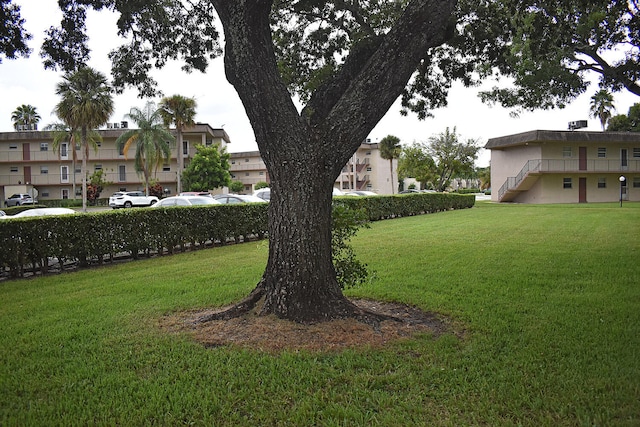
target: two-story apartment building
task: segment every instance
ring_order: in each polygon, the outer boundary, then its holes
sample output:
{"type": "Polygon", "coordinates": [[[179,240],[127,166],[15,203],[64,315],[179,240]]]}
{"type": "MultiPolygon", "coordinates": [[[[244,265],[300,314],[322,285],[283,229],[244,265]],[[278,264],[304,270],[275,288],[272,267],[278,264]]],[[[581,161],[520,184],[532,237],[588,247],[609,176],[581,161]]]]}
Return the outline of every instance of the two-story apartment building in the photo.
{"type": "MultiPolygon", "coordinates": [[[[345,192],[356,190],[363,190],[372,191],[379,194],[392,194],[392,188],[389,160],[383,159],[380,155],[379,144],[366,141],[359,148],[342,170],[333,187],[345,192]]],[[[231,153],[230,166],[230,172],[233,180],[241,181],[245,186],[245,192],[249,193],[253,191],[255,184],[259,182],[269,182],[269,177],[265,164],[260,155],[259,151],[231,153]]],[[[393,185],[397,187],[397,159],[394,159],[393,171],[394,175],[393,185]]]]}
{"type": "Polygon", "coordinates": [[[640,201],[640,133],[613,132],[552,131],[536,130],[528,132],[489,139],[485,147],[491,150],[491,164],[492,200],[498,202],[541,203],[569,203],[608,202],[622,200],[640,201]]]}
{"type": "MultiPolygon", "coordinates": [[[[35,188],[39,202],[44,202],[48,199],[68,199],[81,197],[81,154],[79,146],[73,147],[67,142],[63,142],[54,150],[52,132],[29,130],[24,131],[0,133],[0,185],[2,200],[9,196],[5,191],[5,187],[13,187],[23,185],[35,188]],[[76,149],[76,162],[73,154],[76,149]]],[[[97,150],[89,149],[88,176],[98,170],[103,170],[103,179],[111,184],[102,191],[101,197],[107,197],[115,191],[144,190],[141,176],[136,173],[134,166],[135,153],[132,147],[126,154],[116,149],[116,139],[129,128],[127,122],[107,123],[104,129],[98,131],[102,138],[97,150]]],[[[206,124],[199,123],[185,130],[183,137],[183,145],[182,154],[187,165],[196,152],[196,145],[201,144],[207,146],[215,144],[222,148],[231,142],[224,129],[215,129],[206,124]]],[[[167,194],[175,194],[177,183],[177,161],[174,148],[171,159],[158,169],[154,178],[165,190],[167,194]]]]}

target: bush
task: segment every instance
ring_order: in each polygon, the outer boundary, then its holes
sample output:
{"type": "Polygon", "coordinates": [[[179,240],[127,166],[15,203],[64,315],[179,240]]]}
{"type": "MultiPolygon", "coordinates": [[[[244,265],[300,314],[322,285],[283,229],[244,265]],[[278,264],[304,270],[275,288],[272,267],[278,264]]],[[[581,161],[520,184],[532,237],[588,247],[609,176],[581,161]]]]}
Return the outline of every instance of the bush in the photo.
{"type": "MultiPolygon", "coordinates": [[[[48,272],[49,259],[58,259],[61,271],[65,262],[71,261],[83,266],[125,256],[135,259],[153,254],[159,255],[203,247],[207,245],[241,241],[251,238],[263,238],[268,232],[268,203],[250,204],[114,210],[77,215],[4,219],[0,223],[0,273],[8,271],[14,277],[23,277],[25,270],[48,272]]],[[[348,244],[349,239],[368,221],[472,207],[475,202],[474,195],[430,193],[417,193],[396,196],[334,197],[334,223],[332,237],[334,241],[334,262],[342,287],[355,286],[367,279],[366,265],[358,262],[348,244]]],[[[22,206],[8,210],[7,214],[30,208],[22,206]]]]}

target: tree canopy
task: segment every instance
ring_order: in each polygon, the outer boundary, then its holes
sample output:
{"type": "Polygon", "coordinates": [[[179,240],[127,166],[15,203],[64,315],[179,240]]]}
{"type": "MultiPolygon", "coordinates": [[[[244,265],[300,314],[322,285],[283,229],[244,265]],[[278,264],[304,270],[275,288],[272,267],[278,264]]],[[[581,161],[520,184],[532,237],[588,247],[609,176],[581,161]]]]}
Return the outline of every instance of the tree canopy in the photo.
{"type": "Polygon", "coordinates": [[[182,174],[185,189],[188,191],[206,191],[215,189],[221,187],[228,186],[231,182],[229,170],[229,162],[230,156],[225,149],[219,150],[216,145],[206,147],[202,145],[196,145],[196,154],[182,174]]]}
{"type": "Polygon", "coordinates": [[[617,131],[636,132],[640,132],[640,103],[636,103],[630,107],[627,114],[625,115],[622,114],[611,117],[608,122],[609,124],[606,131],[617,131]]]}
{"type": "Polygon", "coordinates": [[[3,56],[9,59],[15,59],[21,56],[28,56],[31,51],[28,47],[27,43],[32,37],[24,28],[24,20],[20,14],[20,6],[11,3],[11,0],[0,0],[0,64],[3,60],[3,56]]]}

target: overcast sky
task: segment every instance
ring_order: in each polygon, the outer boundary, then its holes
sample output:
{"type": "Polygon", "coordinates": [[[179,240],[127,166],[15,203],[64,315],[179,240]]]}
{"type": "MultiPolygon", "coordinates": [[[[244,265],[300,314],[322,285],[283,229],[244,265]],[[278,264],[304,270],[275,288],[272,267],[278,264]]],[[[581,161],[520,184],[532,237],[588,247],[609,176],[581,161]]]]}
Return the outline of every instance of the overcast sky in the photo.
{"type": "MultiPolygon", "coordinates": [[[[589,118],[590,97],[599,89],[594,85],[566,109],[522,114],[519,118],[511,118],[507,109],[483,105],[477,97],[477,90],[454,86],[450,94],[448,107],[434,111],[435,117],[420,121],[414,116],[402,117],[398,101],[369,136],[374,142],[390,134],[399,137],[403,144],[426,142],[429,137],[443,132],[446,127],[455,127],[463,139],[476,139],[481,147],[490,138],[538,129],[555,130],[566,130],[569,120],[588,120],[588,131],[601,131],[598,119],[589,118]]],[[[52,112],[59,99],[55,94],[55,86],[61,79],[61,74],[44,70],[39,52],[45,29],[59,25],[61,15],[56,0],[13,0],[20,6],[26,29],[34,36],[29,45],[33,50],[30,59],[5,60],[0,66],[0,132],[12,132],[11,114],[20,104],[30,104],[36,107],[41,116],[40,128],[57,120],[52,112]]],[[[212,62],[206,74],[196,72],[189,74],[182,72],[179,64],[171,64],[154,74],[159,83],[159,88],[167,96],[178,94],[195,98],[198,104],[196,120],[217,127],[223,127],[231,138],[230,152],[257,150],[254,135],[241,103],[234,89],[224,78],[222,57],[212,62]]],[[[107,75],[111,72],[107,53],[120,43],[116,35],[115,16],[103,12],[90,14],[88,24],[92,57],[89,65],[107,75]]],[[[146,101],[139,98],[134,90],[129,90],[115,97],[115,111],[110,121],[119,123],[132,106],[143,107],[146,101]]],[[[640,101],[637,96],[625,92],[615,94],[616,114],[626,114],[630,106],[640,101]]],[[[481,149],[477,165],[483,166],[489,165],[490,153],[481,149]]]]}

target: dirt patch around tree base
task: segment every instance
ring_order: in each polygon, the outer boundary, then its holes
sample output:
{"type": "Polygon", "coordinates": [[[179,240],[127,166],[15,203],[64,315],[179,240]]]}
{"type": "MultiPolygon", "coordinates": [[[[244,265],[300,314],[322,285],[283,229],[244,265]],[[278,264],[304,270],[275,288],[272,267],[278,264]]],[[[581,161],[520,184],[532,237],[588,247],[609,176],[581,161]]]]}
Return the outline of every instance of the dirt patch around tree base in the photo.
{"type": "Polygon", "coordinates": [[[342,319],[312,324],[302,324],[279,319],[274,316],[259,316],[252,312],[244,316],[228,320],[216,320],[198,324],[196,320],[211,313],[221,311],[225,309],[179,312],[163,317],[160,322],[160,327],[164,330],[176,333],[188,333],[198,342],[207,347],[233,346],[272,353],[287,351],[311,351],[332,352],[355,348],[379,348],[396,341],[410,338],[419,334],[426,334],[437,337],[446,332],[453,332],[450,324],[445,318],[404,304],[359,299],[351,301],[356,305],[371,312],[393,316],[396,320],[385,320],[374,326],[360,322],[355,319],[342,319]]]}

